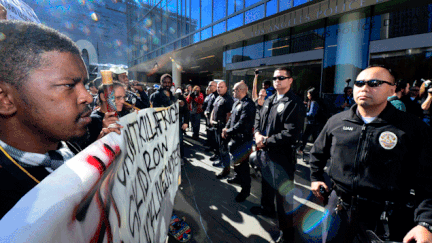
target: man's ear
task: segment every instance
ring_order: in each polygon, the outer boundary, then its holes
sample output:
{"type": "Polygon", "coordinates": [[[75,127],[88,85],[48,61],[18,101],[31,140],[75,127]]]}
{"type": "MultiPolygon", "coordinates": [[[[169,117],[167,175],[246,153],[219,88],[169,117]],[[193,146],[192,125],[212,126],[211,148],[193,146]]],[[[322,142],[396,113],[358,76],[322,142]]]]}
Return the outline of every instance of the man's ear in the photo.
{"type": "Polygon", "coordinates": [[[0,83],[0,115],[3,116],[10,116],[17,112],[17,107],[15,101],[14,103],[14,99],[11,85],[1,82],[0,83]]]}
{"type": "Polygon", "coordinates": [[[99,93],[101,94],[97,94],[99,95],[99,99],[103,102],[107,102],[106,101],[104,94],[105,93],[99,93]]]}

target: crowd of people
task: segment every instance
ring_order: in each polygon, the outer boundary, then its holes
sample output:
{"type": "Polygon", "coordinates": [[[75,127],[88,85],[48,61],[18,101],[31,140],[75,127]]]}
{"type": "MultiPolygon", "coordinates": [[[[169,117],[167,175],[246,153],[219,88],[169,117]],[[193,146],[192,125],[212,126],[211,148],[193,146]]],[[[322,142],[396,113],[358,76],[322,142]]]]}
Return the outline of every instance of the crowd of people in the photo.
{"type": "MultiPolygon", "coordinates": [[[[240,203],[245,201],[251,192],[250,162],[259,165],[262,174],[261,191],[261,205],[250,209],[252,215],[277,216],[282,239],[293,240],[295,224],[292,214],[287,214],[286,206],[290,201],[296,167],[296,150],[300,140],[299,153],[303,151],[310,135],[316,140],[310,152],[311,190],[317,198],[328,198],[327,207],[329,214],[323,234],[323,242],[352,242],[355,237],[364,243],[370,231],[386,240],[432,242],[432,180],[430,112],[432,98],[431,81],[424,81],[420,86],[397,80],[389,68],[376,66],[368,67],[357,76],[353,88],[347,87],[335,103],[340,112],[328,119],[316,89],[312,88],[307,91],[307,101],[303,101],[290,89],[295,79],[290,68],[281,67],[274,70],[272,81],[266,80],[258,92],[256,72],[251,96],[244,80],[234,84],[231,96],[225,81],[210,81],[204,95],[199,86],[174,89],[171,74],[161,75],[159,88],[152,92],[139,82],[129,80],[127,70],[120,68],[112,68],[114,100],[108,100],[105,87],[98,78],[88,83],[88,74],[78,48],[72,40],[57,31],[39,24],[16,21],[0,21],[0,30],[7,38],[1,41],[0,66],[0,180],[3,186],[0,190],[0,219],[14,206],[18,200],[48,175],[88,145],[111,132],[120,132],[119,118],[137,110],[153,107],[167,107],[178,102],[180,131],[186,131],[191,123],[192,139],[199,139],[201,119],[205,118],[208,151],[212,152],[213,165],[222,168],[216,179],[228,178],[232,167],[236,175],[226,181],[241,185],[241,191],[234,199],[240,203]],[[331,186],[324,182],[324,169],[330,160],[327,172],[332,182],[331,186]],[[107,110],[109,104],[115,105],[115,113],[107,110]],[[307,126],[303,132],[305,117],[307,126]]],[[[182,159],[184,157],[183,132],[179,132],[182,159]]]]}

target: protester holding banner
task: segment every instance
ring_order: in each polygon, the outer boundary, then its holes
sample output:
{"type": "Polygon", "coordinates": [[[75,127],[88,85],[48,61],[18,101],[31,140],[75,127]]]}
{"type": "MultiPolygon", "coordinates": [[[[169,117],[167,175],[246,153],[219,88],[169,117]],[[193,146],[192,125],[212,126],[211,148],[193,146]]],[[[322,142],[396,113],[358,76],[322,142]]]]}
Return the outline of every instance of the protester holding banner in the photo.
{"type": "MultiPolygon", "coordinates": [[[[84,84],[89,77],[77,46],[71,39],[48,27],[29,22],[13,21],[0,21],[0,31],[8,37],[0,42],[0,49],[9,51],[0,51],[0,62],[7,65],[0,65],[0,184],[0,217],[10,210],[20,198],[49,174],[80,150],[79,146],[68,141],[86,134],[88,124],[91,122],[89,105],[92,101],[92,97],[85,88],[84,84]]],[[[110,128],[113,132],[116,128],[110,128]]]]}

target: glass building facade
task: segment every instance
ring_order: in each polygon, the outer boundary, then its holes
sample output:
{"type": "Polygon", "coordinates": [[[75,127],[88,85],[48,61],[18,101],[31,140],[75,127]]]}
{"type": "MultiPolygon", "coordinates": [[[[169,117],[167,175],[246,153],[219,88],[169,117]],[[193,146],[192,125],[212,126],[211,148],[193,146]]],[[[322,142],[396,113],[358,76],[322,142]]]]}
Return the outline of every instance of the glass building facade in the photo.
{"type": "Polygon", "coordinates": [[[235,29],[288,9],[304,4],[312,1],[302,0],[214,0],[127,0],[127,9],[128,41],[131,51],[128,60],[129,66],[133,66],[177,49],[199,42],[235,29]]]}
{"type": "MultiPolygon", "coordinates": [[[[187,0],[177,1],[177,14],[172,13],[169,8],[162,5],[153,6],[153,13],[162,6],[161,16],[172,16],[177,22],[177,27],[186,30],[180,33],[175,30],[167,42],[155,45],[138,55],[130,55],[129,67],[151,60],[170,51],[181,53],[192,58],[200,54],[195,48],[209,55],[207,49],[214,50],[215,58],[220,59],[219,66],[208,72],[208,63],[194,62],[192,71],[184,72],[188,67],[183,67],[183,76],[188,76],[187,82],[195,69],[196,74],[191,79],[199,80],[195,83],[205,85],[210,79],[225,79],[231,88],[236,81],[244,80],[251,88],[255,69],[260,69],[259,85],[266,79],[270,79],[275,68],[288,65],[293,71],[294,82],[293,89],[302,96],[309,87],[316,87],[324,97],[342,93],[349,79],[354,80],[360,71],[371,64],[384,64],[393,66],[397,76],[411,82],[415,80],[432,78],[430,68],[432,61],[432,1],[380,0],[313,1],[279,0],[262,1],[256,0],[237,1],[233,0],[211,0],[191,1],[188,6],[187,0]],[[190,14],[185,16],[178,10],[183,8],[183,1],[186,7],[190,6],[190,14]],[[184,23],[188,28],[182,27],[184,23]]],[[[168,24],[160,30],[172,28],[168,24]]],[[[159,4],[171,4],[162,0],[159,4]]],[[[137,40],[145,41],[139,36],[137,40]]],[[[132,34],[127,38],[135,38],[132,34]]],[[[183,85],[186,80],[182,77],[183,85]]]]}

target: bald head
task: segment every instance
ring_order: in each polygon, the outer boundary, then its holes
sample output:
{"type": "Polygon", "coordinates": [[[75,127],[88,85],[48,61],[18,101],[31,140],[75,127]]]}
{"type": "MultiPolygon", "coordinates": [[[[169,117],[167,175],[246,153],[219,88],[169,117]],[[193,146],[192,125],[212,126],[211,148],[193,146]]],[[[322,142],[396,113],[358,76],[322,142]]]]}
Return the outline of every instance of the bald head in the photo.
{"type": "Polygon", "coordinates": [[[244,81],[240,81],[234,85],[233,92],[233,97],[239,99],[240,99],[244,98],[247,94],[248,88],[244,81]]]}
{"type": "Polygon", "coordinates": [[[395,91],[395,84],[394,86],[395,79],[393,75],[386,68],[380,67],[370,67],[360,72],[354,84],[354,99],[358,106],[358,110],[363,117],[373,117],[378,116],[381,112],[386,107],[387,103],[387,97],[392,96],[395,91]],[[374,81],[385,81],[376,86],[371,86],[366,82],[374,81]],[[358,81],[364,81],[359,83],[358,81]]]}
{"type": "Polygon", "coordinates": [[[217,82],[215,81],[210,81],[208,85],[208,89],[209,88],[211,93],[215,92],[217,89],[217,82]]]}
{"type": "Polygon", "coordinates": [[[217,85],[217,91],[220,96],[221,96],[225,95],[227,91],[227,87],[225,82],[224,81],[220,81],[217,85]]]}

